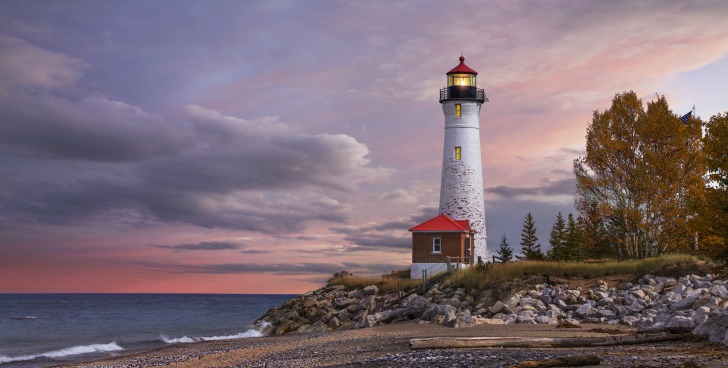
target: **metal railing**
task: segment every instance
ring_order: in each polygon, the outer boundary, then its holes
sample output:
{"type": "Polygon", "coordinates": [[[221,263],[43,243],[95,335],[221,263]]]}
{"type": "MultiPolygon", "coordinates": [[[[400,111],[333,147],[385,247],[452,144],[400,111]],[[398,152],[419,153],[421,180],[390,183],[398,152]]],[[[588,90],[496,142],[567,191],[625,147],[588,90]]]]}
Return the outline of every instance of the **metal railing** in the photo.
{"type": "Polygon", "coordinates": [[[440,102],[450,99],[467,100],[475,100],[482,103],[489,101],[485,94],[483,89],[479,89],[474,87],[466,86],[451,86],[440,90],[440,102]]]}

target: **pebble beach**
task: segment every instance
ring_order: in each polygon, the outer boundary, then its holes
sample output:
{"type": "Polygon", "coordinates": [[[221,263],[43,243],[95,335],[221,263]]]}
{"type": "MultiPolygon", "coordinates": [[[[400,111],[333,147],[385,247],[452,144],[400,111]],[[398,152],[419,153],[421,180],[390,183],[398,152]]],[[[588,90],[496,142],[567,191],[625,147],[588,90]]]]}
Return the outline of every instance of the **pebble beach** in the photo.
{"type": "Polygon", "coordinates": [[[634,330],[626,327],[605,329],[603,325],[584,324],[577,328],[562,329],[552,325],[537,325],[479,326],[455,329],[433,324],[421,324],[411,321],[364,329],[309,333],[177,345],[161,349],[118,356],[91,362],[57,366],[62,367],[208,367],[454,367],[513,367],[529,362],[565,357],[594,355],[600,358],[599,367],[728,367],[728,352],[724,346],[697,341],[688,341],[607,347],[565,348],[474,348],[411,350],[409,346],[410,339],[428,337],[468,337],[483,336],[516,337],[549,337],[572,338],[603,336],[611,334],[632,334],[634,330]]]}

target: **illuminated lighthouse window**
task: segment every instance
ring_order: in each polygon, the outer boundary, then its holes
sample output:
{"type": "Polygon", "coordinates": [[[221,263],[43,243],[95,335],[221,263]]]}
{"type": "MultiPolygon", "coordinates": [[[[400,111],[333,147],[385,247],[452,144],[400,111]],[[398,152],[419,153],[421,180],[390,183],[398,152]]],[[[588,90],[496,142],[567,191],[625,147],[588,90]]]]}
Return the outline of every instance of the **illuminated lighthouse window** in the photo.
{"type": "Polygon", "coordinates": [[[457,117],[461,117],[462,110],[461,109],[461,104],[455,104],[456,114],[457,117]]]}
{"type": "Polygon", "coordinates": [[[457,160],[461,160],[461,147],[455,147],[454,150],[454,158],[457,160]]]}

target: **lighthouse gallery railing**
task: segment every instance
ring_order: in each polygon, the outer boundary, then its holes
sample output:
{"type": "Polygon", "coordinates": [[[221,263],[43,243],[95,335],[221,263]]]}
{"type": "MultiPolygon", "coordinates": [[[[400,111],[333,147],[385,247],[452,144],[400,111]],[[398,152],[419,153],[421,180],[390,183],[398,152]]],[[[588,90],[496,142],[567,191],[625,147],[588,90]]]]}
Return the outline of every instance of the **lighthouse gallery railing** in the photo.
{"type": "Polygon", "coordinates": [[[482,103],[488,101],[483,89],[479,89],[475,87],[465,86],[449,86],[451,87],[444,88],[440,90],[440,102],[450,99],[469,100],[474,100],[478,101],[482,103]]]}

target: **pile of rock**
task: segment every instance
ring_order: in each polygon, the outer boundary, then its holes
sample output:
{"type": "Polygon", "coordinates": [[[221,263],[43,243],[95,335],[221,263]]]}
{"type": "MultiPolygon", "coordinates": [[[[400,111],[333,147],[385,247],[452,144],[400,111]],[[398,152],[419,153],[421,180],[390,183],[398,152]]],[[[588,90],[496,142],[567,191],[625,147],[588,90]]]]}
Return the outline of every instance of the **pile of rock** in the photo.
{"type": "Polygon", "coordinates": [[[715,279],[712,275],[674,278],[646,275],[635,284],[612,287],[602,280],[593,289],[571,288],[565,284],[551,285],[544,283],[514,293],[506,299],[493,301],[492,295],[486,292],[433,286],[424,294],[399,295],[395,293],[381,294],[376,286],[349,291],[343,286],[329,286],[303,295],[267,312],[256,324],[266,333],[279,335],[292,332],[320,331],[343,328],[361,328],[408,320],[418,320],[422,323],[436,323],[453,327],[465,327],[484,324],[555,324],[565,321],[573,324],[592,323],[633,326],[645,330],[693,331],[696,335],[707,336],[711,342],[722,342],[728,345],[728,289],[724,280],[715,279]]]}

